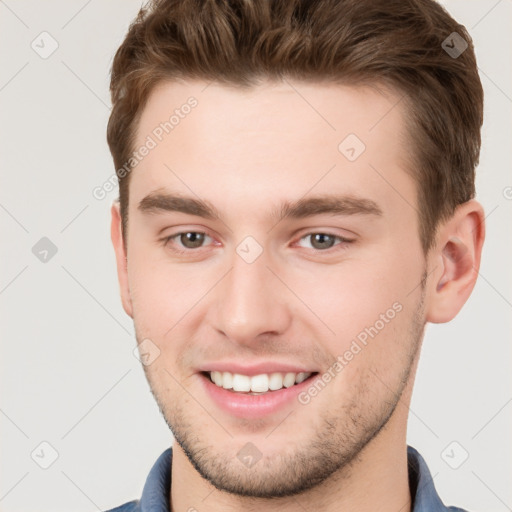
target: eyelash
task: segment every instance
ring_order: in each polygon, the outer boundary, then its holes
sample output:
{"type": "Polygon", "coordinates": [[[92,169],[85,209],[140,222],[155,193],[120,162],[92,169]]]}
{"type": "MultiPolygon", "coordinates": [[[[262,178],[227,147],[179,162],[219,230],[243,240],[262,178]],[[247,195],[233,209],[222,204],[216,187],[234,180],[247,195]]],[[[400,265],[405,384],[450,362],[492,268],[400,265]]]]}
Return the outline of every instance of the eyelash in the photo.
{"type": "MultiPolygon", "coordinates": [[[[327,232],[320,231],[316,232],[310,232],[299,238],[299,241],[317,234],[327,235],[332,238],[336,239],[340,242],[329,248],[325,249],[318,249],[312,248],[313,251],[319,253],[326,253],[342,249],[348,244],[352,243],[354,240],[349,239],[327,232]]],[[[184,234],[191,233],[204,235],[208,237],[210,236],[205,232],[199,231],[184,231],[166,237],[162,240],[165,247],[166,245],[174,239],[179,237],[184,234]]],[[[172,251],[178,254],[190,254],[203,248],[203,246],[193,249],[184,249],[172,248],[172,251]]]]}

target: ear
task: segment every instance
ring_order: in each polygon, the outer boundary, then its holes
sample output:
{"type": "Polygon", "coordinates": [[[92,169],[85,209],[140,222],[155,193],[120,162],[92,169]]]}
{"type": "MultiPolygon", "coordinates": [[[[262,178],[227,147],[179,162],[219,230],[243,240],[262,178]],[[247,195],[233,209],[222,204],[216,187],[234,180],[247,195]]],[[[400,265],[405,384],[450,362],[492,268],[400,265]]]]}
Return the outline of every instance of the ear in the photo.
{"type": "Polygon", "coordinates": [[[476,200],[470,200],[457,208],[453,216],[438,228],[435,247],[432,251],[431,258],[431,265],[433,278],[429,284],[429,299],[426,320],[433,323],[441,323],[450,321],[456,316],[469,297],[474,287],[480,266],[481,253],[485,235],[485,218],[483,208],[476,200]]]}
{"type": "Polygon", "coordinates": [[[113,202],[111,209],[111,238],[114,248],[116,260],[118,278],[119,282],[122,304],[125,311],[129,316],[133,318],[133,311],[129,288],[127,266],[127,257],[121,226],[120,204],[117,200],[113,202]]]}

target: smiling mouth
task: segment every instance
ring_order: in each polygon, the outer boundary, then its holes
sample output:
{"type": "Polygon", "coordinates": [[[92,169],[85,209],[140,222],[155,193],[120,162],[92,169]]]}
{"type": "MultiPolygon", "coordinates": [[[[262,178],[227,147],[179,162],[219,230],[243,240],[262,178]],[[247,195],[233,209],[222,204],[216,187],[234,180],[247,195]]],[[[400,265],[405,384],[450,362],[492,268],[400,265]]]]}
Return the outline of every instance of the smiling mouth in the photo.
{"type": "Polygon", "coordinates": [[[298,373],[288,372],[276,372],[251,376],[228,372],[212,371],[202,371],[201,374],[211,382],[217,386],[231,392],[250,395],[262,395],[268,393],[272,393],[283,389],[292,387],[316,376],[320,372],[302,372],[298,373]]]}

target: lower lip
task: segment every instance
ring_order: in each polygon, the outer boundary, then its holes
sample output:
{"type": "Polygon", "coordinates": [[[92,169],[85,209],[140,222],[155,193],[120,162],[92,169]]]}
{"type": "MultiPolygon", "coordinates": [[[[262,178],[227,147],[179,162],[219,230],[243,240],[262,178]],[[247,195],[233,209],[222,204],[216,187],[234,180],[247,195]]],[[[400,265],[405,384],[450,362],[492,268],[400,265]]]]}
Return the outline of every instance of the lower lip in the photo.
{"type": "Polygon", "coordinates": [[[283,388],[277,391],[270,391],[264,394],[258,395],[253,395],[229,391],[216,385],[205,374],[199,373],[206,391],[215,403],[223,410],[234,416],[242,418],[257,418],[274,413],[293,401],[299,393],[309,387],[319,375],[319,373],[313,374],[301,383],[292,386],[288,388],[283,388]]]}

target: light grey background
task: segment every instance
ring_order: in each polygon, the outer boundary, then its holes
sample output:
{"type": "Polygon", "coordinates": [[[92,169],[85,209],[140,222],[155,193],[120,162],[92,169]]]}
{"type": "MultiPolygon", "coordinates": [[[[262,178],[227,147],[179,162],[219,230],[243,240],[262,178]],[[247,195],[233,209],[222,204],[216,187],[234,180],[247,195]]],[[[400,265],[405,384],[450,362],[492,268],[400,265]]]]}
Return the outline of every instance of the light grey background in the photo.
{"type": "MultiPolygon", "coordinates": [[[[0,426],[2,443],[0,490],[0,510],[13,512],[41,510],[86,512],[106,509],[139,497],[148,471],[160,453],[172,443],[172,437],[150,393],[140,364],[131,351],[136,347],[132,323],[122,310],[109,231],[109,209],[116,191],[100,202],[92,196],[93,188],[103,183],[115,172],[104,134],[110,110],[108,76],[111,60],[142,2],[133,0],[43,2],[0,0],[0,127],[0,213],[1,233],[0,300],[2,329],[0,426]],[[48,237],[59,251],[44,264],[31,251],[42,237],[48,237]],[[51,39],[39,35],[46,30],[59,46],[46,60],[30,47],[34,39],[40,51],[51,49],[51,39]],[[37,465],[50,462],[52,451],[41,442],[48,442],[59,456],[47,470],[37,465]]],[[[475,511],[512,511],[512,480],[511,293],[512,135],[511,0],[467,1],[444,1],[449,11],[468,28],[474,40],[486,96],[483,147],[477,181],[478,197],[487,213],[487,235],[480,276],[472,296],[456,319],[446,325],[428,325],[410,413],[408,443],[417,448],[427,461],[443,501],[475,511]],[[453,466],[467,450],[469,457],[458,469],[451,469],[441,454],[454,440],[458,443],[447,448],[453,466]]]]}

